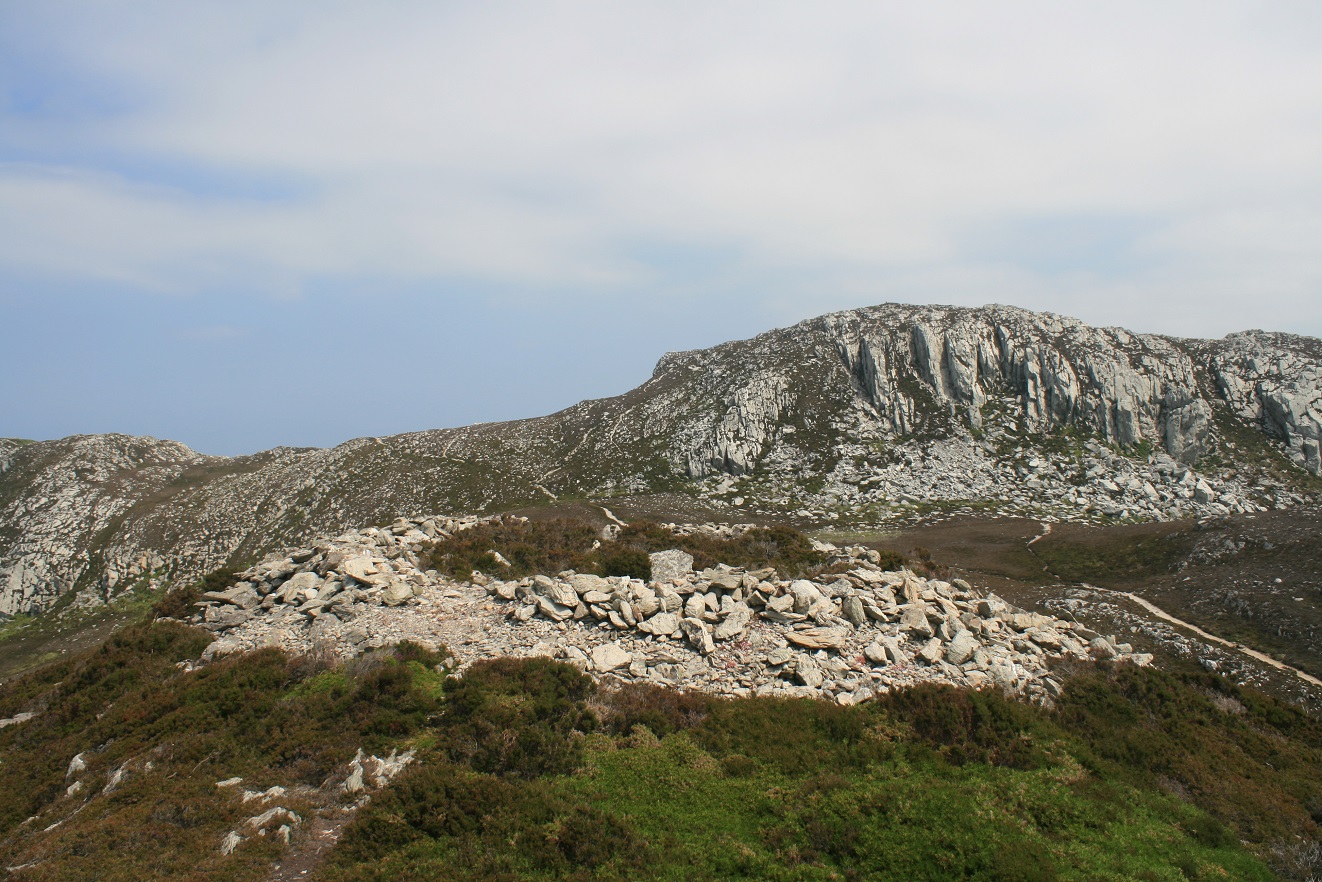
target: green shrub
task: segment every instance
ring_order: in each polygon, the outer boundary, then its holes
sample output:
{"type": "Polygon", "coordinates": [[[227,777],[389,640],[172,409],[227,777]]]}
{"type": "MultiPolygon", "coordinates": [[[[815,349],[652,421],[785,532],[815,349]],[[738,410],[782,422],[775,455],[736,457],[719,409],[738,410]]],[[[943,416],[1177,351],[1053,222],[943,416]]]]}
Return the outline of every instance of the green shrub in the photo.
{"type": "Polygon", "coordinates": [[[566,570],[601,575],[627,576],[646,580],[651,578],[649,553],[677,548],[692,554],[699,570],[720,563],[753,569],[774,567],[780,575],[794,578],[815,575],[826,565],[826,556],[814,550],[810,538],[788,527],[755,528],[735,538],[725,539],[703,534],[677,535],[656,523],[641,520],[624,527],[614,541],[600,542],[597,528],[588,522],[565,519],[533,522],[509,518],[472,528],[433,545],[426,553],[427,565],[456,578],[468,578],[474,570],[503,577],[520,577],[536,574],[552,574],[566,570]],[[509,564],[500,563],[492,552],[498,552],[509,564]]]}
{"type": "Polygon", "coordinates": [[[450,538],[435,543],[426,554],[429,566],[455,578],[466,579],[475,570],[494,575],[519,577],[541,573],[555,573],[570,569],[580,572],[596,572],[599,565],[592,546],[598,539],[598,529],[588,522],[568,519],[528,522],[515,518],[504,518],[457,533],[450,538]],[[509,562],[509,566],[500,564],[491,551],[497,551],[509,562]]]}
{"type": "Polygon", "coordinates": [[[603,548],[598,569],[603,576],[618,576],[650,581],[652,576],[649,553],[642,549],[627,547],[618,547],[607,550],[603,548]]]}
{"type": "Polygon", "coordinates": [[[892,550],[880,550],[878,565],[883,571],[898,571],[902,569],[906,566],[907,562],[906,558],[900,553],[892,550]]]}
{"type": "Polygon", "coordinates": [[[693,729],[707,717],[711,707],[718,699],[701,692],[682,692],[647,683],[626,683],[615,689],[600,693],[598,698],[606,713],[603,723],[613,734],[628,735],[637,726],[643,726],[660,738],[671,733],[693,729]]]}
{"type": "Polygon", "coordinates": [[[1024,703],[1007,698],[995,691],[973,691],[940,684],[925,683],[881,695],[875,707],[908,727],[918,742],[931,747],[947,761],[960,765],[973,762],[1024,769],[1040,768],[1047,760],[1034,734],[1061,734],[1042,719],[1040,713],[1024,703]]]}
{"type": "Polygon", "coordinates": [[[174,618],[182,621],[188,619],[197,612],[195,604],[205,592],[223,590],[233,585],[236,573],[233,569],[219,569],[206,574],[201,580],[169,591],[151,607],[149,618],[153,619],[158,618],[174,618]]]}
{"type": "Polygon", "coordinates": [[[594,690],[593,680],[574,667],[544,658],[517,659],[505,658],[474,663],[461,678],[446,679],[442,749],[448,760],[487,773],[528,777],[567,772],[577,767],[581,760],[581,743],[574,735],[594,730],[598,721],[585,702],[594,690]]]}
{"type": "Polygon", "coordinates": [[[319,787],[361,747],[381,755],[436,717],[441,705],[431,686],[440,676],[419,665],[445,656],[407,645],[371,653],[371,662],[329,668],[325,659],[290,658],[274,648],[233,656],[187,673],[175,663],[199,655],[213,635],[175,623],[158,622],[124,628],[94,650],[58,665],[58,681],[42,670],[12,685],[40,702],[44,712],[22,725],[0,730],[0,749],[11,786],[0,792],[0,865],[16,866],[48,854],[28,876],[35,879],[264,878],[280,847],[269,841],[248,843],[221,868],[215,843],[252,811],[233,800],[233,790],[218,790],[212,782],[235,774],[262,785],[319,787]],[[87,792],[95,794],[112,770],[127,765],[131,773],[119,789],[96,805],[96,811],[74,812],[81,802],[64,797],[66,764],[78,752],[88,759],[87,792]],[[63,820],[42,840],[29,830],[13,835],[24,819],[35,815],[63,820]]]}
{"type": "Polygon", "coordinates": [[[466,879],[517,878],[504,873],[518,867],[554,878],[597,878],[593,871],[608,868],[601,878],[633,878],[655,858],[629,821],[583,801],[568,797],[541,781],[503,778],[443,763],[410,768],[362,812],[348,828],[333,858],[328,878],[361,879],[365,864],[375,865],[382,878],[407,878],[408,860],[400,861],[403,867],[392,866],[389,858],[404,849],[425,854],[425,844],[431,844],[439,854],[462,853],[464,860],[451,862],[425,878],[466,879]]]}
{"type": "Polygon", "coordinates": [[[754,528],[736,537],[725,539],[700,533],[677,535],[658,524],[648,521],[636,521],[623,528],[615,541],[619,545],[650,553],[678,548],[694,556],[694,567],[700,569],[720,563],[752,569],[772,567],[783,577],[796,578],[814,575],[826,564],[827,558],[824,554],[813,549],[812,542],[807,536],[789,527],[754,528]]]}
{"type": "Polygon", "coordinates": [[[1015,838],[997,848],[992,854],[987,875],[990,882],[1055,882],[1059,877],[1048,851],[1041,843],[1021,838],[1015,838]]]}

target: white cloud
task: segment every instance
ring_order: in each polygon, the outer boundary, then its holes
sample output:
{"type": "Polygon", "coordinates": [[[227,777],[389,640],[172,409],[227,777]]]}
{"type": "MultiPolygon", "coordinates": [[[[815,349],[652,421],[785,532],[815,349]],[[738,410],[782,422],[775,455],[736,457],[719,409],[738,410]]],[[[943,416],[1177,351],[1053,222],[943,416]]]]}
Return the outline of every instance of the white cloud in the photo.
{"type": "Polygon", "coordinates": [[[1322,332],[1316,241],[1322,218],[1322,19],[1310,3],[920,4],[477,4],[149,4],[79,9],[42,4],[41,19],[16,21],[74,80],[114,84],[120,109],[88,115],[13,114],[13,142],[43,161],[0,168],[0,265],[189,290],[224,276],[285,279],[336,274],[472,278],[554,289],[645,286],[654,278],[627,250],[638,242],[684,243],[725,250],[756,280],[792,272],[799,292],[766,291],[767,301],[793,299],[803,310],[888,299],[1016,302],[1133,326],[1187,319],[1207,333],[1231,330],[1247,297],[1282,327],[1322,332]],[[1145,258],[1119,275],[1050,273],[1009,255],[970,254],[967,231],[1082,214],[1148,219],[1132,248],[1145,258]],[[289,192],[270,199],[201,192],[183,169],[290,181],[289,192]],[[175,170],[168,181],[152,176],[157,162],[175,170]]]}

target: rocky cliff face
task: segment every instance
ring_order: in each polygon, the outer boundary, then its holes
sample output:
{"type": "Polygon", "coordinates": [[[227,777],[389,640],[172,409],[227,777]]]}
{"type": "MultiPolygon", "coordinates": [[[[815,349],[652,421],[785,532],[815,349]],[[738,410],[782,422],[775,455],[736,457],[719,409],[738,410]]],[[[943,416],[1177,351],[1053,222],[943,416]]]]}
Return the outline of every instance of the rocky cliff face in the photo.
{"type": "Polygon", "coordinates": [[[708,350],[667,354],[647,383],[619,397],[586,402],[539,419],[355,440],[328,450],[282,448],[240,458],[204,457],[177,443],[119,436],[82,436],[30,445],[0,440],[0,614],[47,609],[70,593],[81,603],[98,603],[134,585],[184,578],[308,538],[427,511],[480,514],[565,497],[606,499],[661,492],[693,494],[736,517],[791,517],[823,523],[877,524],[943,511],[1010,512],[1057,518],[1168,518],[1287,505],[1317,491],[1322,423],[1322,340],[1254,331],[1208,342],[1093,328],[1071,319],[1000,306],[976,309],[887,305],[829,315],[708,350]]]}
{"type": "Polygon", "coordinates": [[[1322,461],[1319,457],[1319,440],[1322,436],[1322,341],[1293,335],[1258,332],[1249,332],[1229,336],[1216,344],[1203,344],[1218,391],[1239,417],[1281,441],[1292,460],[1315,475],[1322,474],[1322,461]]]}

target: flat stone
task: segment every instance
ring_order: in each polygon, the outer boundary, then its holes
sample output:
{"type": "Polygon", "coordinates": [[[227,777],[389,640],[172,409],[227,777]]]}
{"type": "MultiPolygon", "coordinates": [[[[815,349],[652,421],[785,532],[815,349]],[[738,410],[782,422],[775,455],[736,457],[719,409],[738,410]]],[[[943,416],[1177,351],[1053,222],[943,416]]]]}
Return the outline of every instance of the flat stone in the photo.
{"type": "Polygon", "coordinates": [[[920,650],[917,657],[932,665],[939,663],[942,659],[944,654],[942,644],[939,638],[933,638],[920,650]]]}
{"type": "Polygon", "coordinates": [[[322,579],[312,572],[304,571],[296,573],[287,580],[281,588],[287,602],[294,602],[317,597],[322,584],[322,579]]]}
{"type": "Polygon", "coordinates": [[[670,636],[680,631],[680,618],[673,613],[662,612],[639,624],[639,630],[659,636],[670,636]]]}
{"type": "Polygon", "coordinates": [[[555,603],[572,609],[578,605],[580,601],[579,595],[571,586],[561,582],[553,582],[550,587],[546,590],[545,595],[548,599],[555,603]]]}
{"type": "Polygon", "coordinates": [[[633,657],[616,644],[612,643],[594,647],[591,651],[591,660],[595,670],[604,673],[629,666],[633,657]]]}
{"type": "Polygon", "coordinates": [[[543,615],[555,621],[564,621],[572,617],[573,613],[573,609],[556,603],[545,596],[537,595],[535,598],[535,602],[538,609],[543,615]]]}
{"type": "Polygon", "coordinates": [[[341,565],[340,572],[364,584],[380,586],[386,584],[387,578],[377,568],[373,559],[367,556],[357,556],[345,560],[341,565]]]}
{"type": "Polygon", "coordinates": [[[400,581],[394,581],[384,590],[381,596],[381,602],[387,606],[397,606],[405,603],[414,597],[413,585],[400,581]]]}
{"type": "Polygon", "coordinates": [[[970,631],[964,630],[957,633],[945,649],[946,660],[952,665],[960,665],[969,660],[981,646],[979,642],[970,631]]]}
{"type": "Polygon", "coordinates": [[[703,578],[707,578],[711,585],[727,591],[732,591],[741,587],[743,578],[742,574],[711,570],[707,570],[702,573],[703,578]]]}
{"type": "Polygon", "coordinates": [[[908,605],[900,619],[900,627],[904,630],[919,637],[931,638],[934,632],[928,619],[926,605],[920,601],[908,605]]]}
{"type": "MultiPolygon", "coordinates": [[[[592,574],[576,574],[569,579],[570,584],[575,592],[581,596],[588,593],[604,594],[609,597],[612,591],[612,586],[602,577],[592,574]]],[[[591,602],[602,602],[600,601],[587,601],[591,602]]]]}
{"type": "Polygon", "coordinates": [[[822,627],[814,627],[802,630],[790,631],[785,636],[791,642],[797,645],[812,649],[823,649],[838,648],[843,645],[847,637],[846,632],[841,629],[822,627]]]}
{"type": "Polygon", "coordinates": [[[733,638],[742,637],[747,630],[752,618],[752,610],[748,607],[741,604],[734,609],[714,630],[713,636],[717,640],[728,640],[733,638]]]}

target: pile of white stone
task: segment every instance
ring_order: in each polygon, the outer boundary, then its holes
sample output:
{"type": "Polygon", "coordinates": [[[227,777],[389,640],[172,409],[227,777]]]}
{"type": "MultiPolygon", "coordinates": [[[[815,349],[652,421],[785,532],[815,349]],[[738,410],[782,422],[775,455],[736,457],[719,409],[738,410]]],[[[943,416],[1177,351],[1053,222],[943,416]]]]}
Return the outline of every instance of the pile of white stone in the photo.
{"type": "Polygon", "coordinates": [[[983,595],[962,580],[925,579],[909,571],[887,572],[878,565],[879,553],[865,548],[821,546],[836,556],[826,575],[811,579],[778,579],[773,569],[748,571],[721,565],[694,573],[691,556],[677,549],[652,555],[652,581],[571,573],[510,581],[477,577],[491,596],[508,602],[508,617],[520,623],[555,622],[563,628],[552,653],[601,674],[685,685],[691,666],[680,666],[673,649],[696,653],[727,674],[724,692],[735,694],[815,694],[850,703],[892,686],[932,679],[976,687],[991,686],[1045,700],[1060,688],[1049,672],[1052,657],[1127,658],[1144,665],[1152,658],[1078,624],[1018,609],[992,594],[983,595]],[[627,637],[602,642],[601,633],[627,637]]]}
{"type": "MultiPolygon", "coordinates": [[[[930,680],[977,688],[992,687],[1046,702],[1060,689],[1050,672],[1053,658],[1126,658],[1143,665],[1152,658],[1080,624],[1018,609],[957,579],[950,581],[882,569],[878,552],[860,547],[817,546],[827,557],[827,567],[813,579],[785,579],[770,569],[747,570],[720,564],[695,572],[691,555],[676,549],[651,555],[651,580],[567,572],[513,579],[475,573],[466,581],[451,580],[424,566],[434,543],[485,521],[477,518],[414,518],[316,541],[308,547],[272,557],[240,574],[232,587],[205,595],[197,621],[218,635],[201,660],[266,645],[297,653],[328,649],[343,657],[402,640],[451,649],[460,669],[484,658],[543,655],[565,660],[598,677],[700,690],[728,696],[773,695],[821,697],[847,705],[896,687],[930,680]]],[[[729,539],[745,526],[671,527],[677,536],[696,531],[729,539]]]]}
{"type": "Polygon", "coordinates": [[[435,570],[427,570],[420,555],[436,541],[494,519],[431,517],[425,518],[399,518],[387,528],[371,527],[316,541],[307,547],[272,556],[237,575],[235,584],[223,590],[206,592],[202,597],[200,625],[215,632],[228,632],[253,619],[278,618],[290,625],[309,625],[321,618],[323,626],[352,620],[370,605],[400,606],[438,584],[439,577],[435,570]]]}

